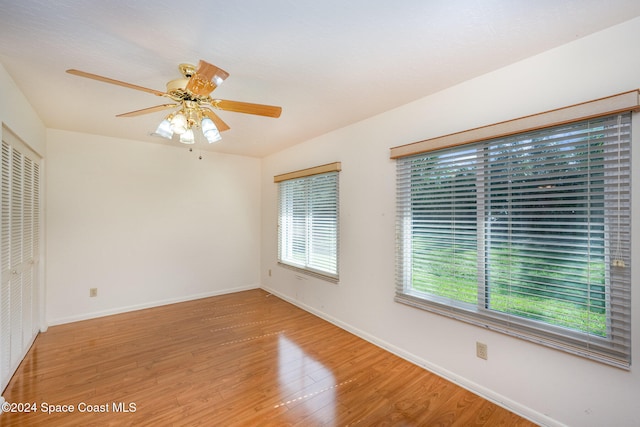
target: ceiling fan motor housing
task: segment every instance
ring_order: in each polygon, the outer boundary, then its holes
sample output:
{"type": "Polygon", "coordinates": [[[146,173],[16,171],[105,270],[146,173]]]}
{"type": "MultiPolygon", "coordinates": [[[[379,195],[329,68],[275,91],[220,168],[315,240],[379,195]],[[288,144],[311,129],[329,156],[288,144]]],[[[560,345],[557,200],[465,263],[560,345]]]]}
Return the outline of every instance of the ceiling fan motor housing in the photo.
{"type": "Polygon", "coordinates": [[[169,81],[166,85],[167,89],[167,93],[171,94],[176,92],[180,93],[184,93],[185,91],[186,86],[189,80],[186,78],[179,78],[181,79],[176,79],[169,81]]]}

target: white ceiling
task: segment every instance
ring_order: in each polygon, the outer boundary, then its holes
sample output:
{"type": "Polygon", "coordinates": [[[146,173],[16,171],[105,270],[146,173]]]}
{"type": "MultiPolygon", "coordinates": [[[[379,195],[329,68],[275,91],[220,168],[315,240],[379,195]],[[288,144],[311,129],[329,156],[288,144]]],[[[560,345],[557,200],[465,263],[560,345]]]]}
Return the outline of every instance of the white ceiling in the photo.
{"type": "Polygon", "coordinates": [[[203,59],[225,69],[231,75],[212,95],[218,98],[283,106],[282,117],[275,119],[222,111],[218,115],[231,126],[221,142],[208,148],[215,151],[260,157],[428,95],[448,87],[640,15],[640,0],[305,0],[93,0],[0,0],[0,61],[38,113],[47,127],[166,144],[166,140],[149,135],[166,113],[160,112],[132,118],[115,118],[116,114],[167,103],[167,99],[141,92],[69,75],[64,70],[74,68],[162,91],[167,81],[180,77],[177,64],[203,59]]]}

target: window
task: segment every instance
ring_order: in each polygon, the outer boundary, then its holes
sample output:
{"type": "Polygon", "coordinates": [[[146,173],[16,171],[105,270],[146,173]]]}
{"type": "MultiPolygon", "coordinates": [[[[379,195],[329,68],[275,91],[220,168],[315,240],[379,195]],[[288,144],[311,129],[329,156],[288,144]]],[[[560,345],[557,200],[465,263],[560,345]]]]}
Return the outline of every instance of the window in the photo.
{"type": "Polygon", "coordinates": [[[404,303],[627,369],[630,363],[630,166],[631,112],[625,112],[469,143],[457,143],[452,147],[397,157],[397,266],[396,301],[404,303]]]}
{"type": "Polygon", "coordinates": [[[338,173],[340,169],[340,162],[277,176],[273,180],[278,183],[279,190],[278,259],[279,263],[334,282],[338,282],[338,173]]]}

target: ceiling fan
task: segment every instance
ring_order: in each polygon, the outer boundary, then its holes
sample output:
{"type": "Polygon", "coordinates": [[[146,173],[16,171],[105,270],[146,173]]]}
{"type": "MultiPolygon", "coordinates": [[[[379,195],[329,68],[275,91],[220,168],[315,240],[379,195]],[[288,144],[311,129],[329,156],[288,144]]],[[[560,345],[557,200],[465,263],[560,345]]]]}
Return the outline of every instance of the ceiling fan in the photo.
{"type": "Polygon", "coordinates": [[[216,66],[200,59],[197,69],[192,64],[179,64],[179,69],[183,77],[170,81],[166,84],[167,90],[164,92],[74,69],[65,70],[70,74],[124,87],[171,99],[174,103],[164,104],[116,115],[116,117],[132,117],[169,109],[176,109],[160,123],[154,135],[172,139],[174,135],[178,135],[181,143],[192,144],[196,141],[192,128],[200,127],[205,138],[211,143],[215,142],[221,139],[219,132],[225,131],[231,128],[211,109],[229,111],[278,118],[282,112],[282,107],[211,98],[210,94],[228,77],[229,73],[216,66]]]}

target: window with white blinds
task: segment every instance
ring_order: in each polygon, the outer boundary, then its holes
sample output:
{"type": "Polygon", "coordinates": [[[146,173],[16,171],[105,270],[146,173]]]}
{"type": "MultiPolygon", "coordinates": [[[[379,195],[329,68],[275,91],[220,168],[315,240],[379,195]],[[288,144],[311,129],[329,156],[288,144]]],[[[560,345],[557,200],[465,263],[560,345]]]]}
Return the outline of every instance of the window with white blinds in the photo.
{"type": "Polygon", "coordinates": [[[620,367],[629,368],[631,347],[630,296],[631,289],[630,218],[630,163],[631,113],[627,112],[570,123],[397,158],[397,271],[396,300],[404,303],[620,367]]]}
{"type": "Polygon", "coordinates": [[[338,282],[338,239],[339,191],[338,180],[339,162],[335,171],[323,172],[327,168],[313,169],[302,174],[294,173],[276,177],[279,190],[278,255],[279,263],[334,282],[338,282]]]}

